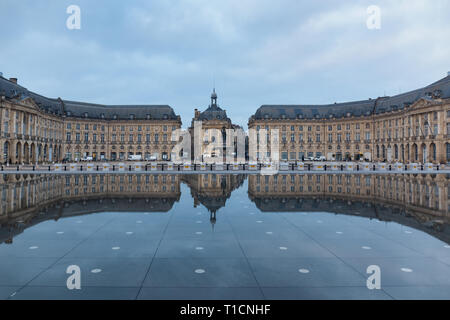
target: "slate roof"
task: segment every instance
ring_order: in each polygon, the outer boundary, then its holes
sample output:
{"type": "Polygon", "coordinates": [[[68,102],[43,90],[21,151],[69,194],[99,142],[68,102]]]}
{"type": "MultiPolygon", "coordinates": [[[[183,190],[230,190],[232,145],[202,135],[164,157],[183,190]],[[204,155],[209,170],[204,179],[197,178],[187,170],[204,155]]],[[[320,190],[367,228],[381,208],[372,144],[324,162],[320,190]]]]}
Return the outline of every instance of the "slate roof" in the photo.
{"type": "Polygon", "coordinates": [[[218,106],[217,105],[213,105],[208,107],[205,111],[200,114],[199,119],[200,120],[222,120],[231,121],[227,116],[226,111],[225,111],[218,106]]]}
{"type": "Polygon", "coordinates": [[[426,87],[390,97],[382,97],[375,99],[325,105],[262,105],[251,118],[256,120],[261,119],[321,119],[334,117],[339,118],[350,116],[360,116],[376,114],[403,109],[407,105],[412,104],[422,98],[440,97],[441,98],[450,98],[450,76],[448,76],[426,87]]]}
{"type": "Polygon", "coordinates": [[[123,120],[128,119],[132,116],[137,120],[153,119],[154,120],[177,120],[178,117],[170,106],[166,105],[108,105],[96,104],[57,99],[48,98],[32,92],[21,86],[0,76],[0,95],[4,95],[7,99],[14,99],[23,100],[27,98],[32,98],[35,102],[43,111],[59,115],[65,115],[68,117],[72,117],[94,119],[123,120]]]}
{"type": "Polygon", "coordinates": [[[199,115],[198,120],[224,120],[230,122],[232,120],[227,117],[226,111],[219,107],[217,103],[217,95],[214,88],[214,90],[211,96],[211,105],[203,112],[199,115]]]}

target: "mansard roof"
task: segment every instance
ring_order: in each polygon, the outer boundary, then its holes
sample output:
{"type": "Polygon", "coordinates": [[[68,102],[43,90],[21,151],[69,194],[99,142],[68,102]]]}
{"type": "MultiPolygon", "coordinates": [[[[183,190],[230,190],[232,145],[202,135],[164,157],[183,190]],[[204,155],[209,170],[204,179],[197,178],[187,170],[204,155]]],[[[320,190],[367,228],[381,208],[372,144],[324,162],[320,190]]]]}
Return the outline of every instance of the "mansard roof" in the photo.
{"type": "Polygon", "coordinates": [[[62,116],[92,119],[125,120],[131,119],[140,120],[150,119],[155,120],[178,120],[179,118],[171,107],[167,105],[107,105],[79,102],[59,99],[48,98],[30,91],[19,85],[0,76],[0,95],[4,95],[7,99],[17,99],[21,100],[28,97],[32,98],[35,102],[43,111],[62,116]]]}
{"type": "Polygon", "coordinates": [[[205,111],[200,114],[199,119],[200,120],[220,120],[231,121],[227,116],[226,111],[225,111],[218,106],[216,105],[210,105],[205,111]]]}
{"type": "Polygon", "coordinates": [[[251,119],[257,120],[262,119],[310,119],[339,118],[354,116],[365,116],[404,109],[405,107],[414,103],[422,98],[450,98],[450,76],[448,76],[426,87],[390,97],[382,97],[375,99],[324,105],[264,105],[260,107],[251,119]]]}
{"type": "Polygon", "coordinates": [[[198,120],[221,120],[231,122],[231,121],[232,120],[227,117],[226,111],[219,107],[217,103],[217,99],[218,97],[216,92],[214,88],[212,95],[211,93],[211,103],[207,109],[199,115],[198,120]]]}

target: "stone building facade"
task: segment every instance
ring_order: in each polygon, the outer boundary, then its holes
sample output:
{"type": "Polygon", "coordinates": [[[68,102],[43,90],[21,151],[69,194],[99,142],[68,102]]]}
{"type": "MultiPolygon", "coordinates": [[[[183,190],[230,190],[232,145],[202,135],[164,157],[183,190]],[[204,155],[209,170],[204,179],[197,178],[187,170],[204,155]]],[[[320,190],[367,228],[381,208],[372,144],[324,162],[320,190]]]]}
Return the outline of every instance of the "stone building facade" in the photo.
{"type": "Polygon", "coordinates": [[[181,128],[181,119],[170,106],[165,105],[123,106],[110,106],[69,101],[59,99],[50,99],[36,94],[17,84],[17,79],[12,78],[8,80],[0,76],[0,133],[1,163],[31,163],[56,162],[65,159],[69,161],[76,161],[88,156],[96,160],[127,160],[129,155],[142,155],[142,159],[170,160],[173,148],[172,131],[181,128]]]}
{"type": "Polygon", "coordinates": [[[249,120],[249,129],[257,130],[259,139],[268,139],[268,154],[256,154],[261,158],[270,158],[271,130],[278,130],[279,155],[282,160],[303,160],[307,158],[323,156],[330,160],[355,160],[366,159],[370,161],[398,161],[406,163],[419,162],[445,163],[450,161],[450,75],[426,87],[392,97],[383,97],[361,101],[328,105],[262,105],[249,120]]]}
{"type": "Polygon", "coordinates": [[[236,151],[236,147],[237,139],[234,135],[235,130],[242,129],[240,126],[233,124],[231,120],[227,115],[226,111],[219,106],[217,101],[218,97],[214,88],[211,98],[211,103],[205,111],[201,112],[197,109],[194,110],[194,114],[189,131],[191,138],[191,159],[197,162],[226,162],[226,155],[227,145],[229,145],[228,150],[236,151]],[[229,135],[230,132],[234,132],[232,136],[229,135]]]}

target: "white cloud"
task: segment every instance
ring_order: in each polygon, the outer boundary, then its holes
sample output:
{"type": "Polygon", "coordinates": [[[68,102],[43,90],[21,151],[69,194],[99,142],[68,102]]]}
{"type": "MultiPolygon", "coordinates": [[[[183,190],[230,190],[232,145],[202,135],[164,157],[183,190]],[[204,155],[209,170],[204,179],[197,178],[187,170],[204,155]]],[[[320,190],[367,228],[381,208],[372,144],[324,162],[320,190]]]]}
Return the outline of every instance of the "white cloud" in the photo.
{"type": "Polygon", "coordinates": [[[267,0],[162,0],[133,2],[132,6],[125,3],[97,2],[79,0],[82,11],[82,31],[73,33],[65,29],[65,8],[56,6],[45,8],[30,2],[31,10],[23,3],[19,11],[13,2],[2,2],[0,20],[5,25],[15,24],[15,29],[0,28],[3,43],[0,58],[5,75],[15,76],[30,89],[52,96],[103,103],[170,103],[182,116],[185,124],[189,123],[194,108],[205,108],[209,101],[209,91],[215,78],[223,105],[234,119],[245,120],[263,103],[327,103],[335,101],[350,100],[388,93],[397,93],[399,89],[412,89],[436,80],[449,70],[450,43],[447,39],[450,28],[450,2],[445,0],[429,2],[416,0],[402,1],[369,1],[343,2],[327,1],[304,3],[294,0],[282,0],[275,2],[267,0]],[[382,12],[382,30],[367,30],[366,25],[366,8],[373,4],[380,5],[382,12]]]}

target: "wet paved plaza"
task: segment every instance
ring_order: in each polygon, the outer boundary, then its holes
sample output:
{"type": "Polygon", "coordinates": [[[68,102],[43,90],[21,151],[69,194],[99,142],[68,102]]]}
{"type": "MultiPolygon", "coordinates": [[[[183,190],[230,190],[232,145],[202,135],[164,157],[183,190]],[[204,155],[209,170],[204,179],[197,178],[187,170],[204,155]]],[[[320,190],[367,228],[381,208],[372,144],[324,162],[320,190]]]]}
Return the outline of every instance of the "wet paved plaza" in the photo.
{"type": "Polygon", "coordinates": [[[312,299],[450,299],[450,234],[448,224],[448,177],[444,175],[426,175],[352,176],[333,174],[316,176],[282,175],[275,177],[232,175],[201,175],[179,176],[142,174],[121,177],[87,175],[71,176],[44,175],[3,177],[0,222],[0,299],[312,299]],[[81,290],[67,289],[67,268],[72,265],[80,266],[81,274],[81,290]],[[381,290],[367,289],[367,268],[373,264],[381,269],[381,290]]]}

